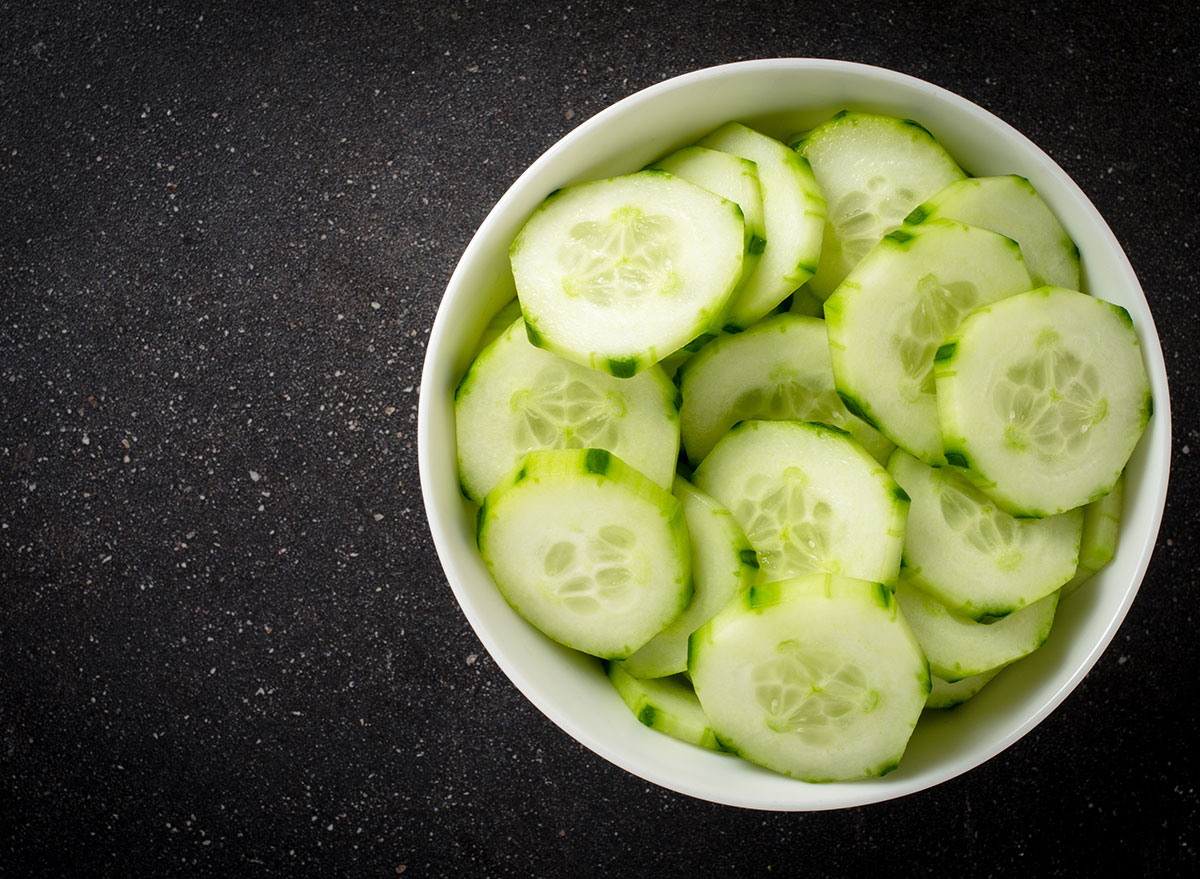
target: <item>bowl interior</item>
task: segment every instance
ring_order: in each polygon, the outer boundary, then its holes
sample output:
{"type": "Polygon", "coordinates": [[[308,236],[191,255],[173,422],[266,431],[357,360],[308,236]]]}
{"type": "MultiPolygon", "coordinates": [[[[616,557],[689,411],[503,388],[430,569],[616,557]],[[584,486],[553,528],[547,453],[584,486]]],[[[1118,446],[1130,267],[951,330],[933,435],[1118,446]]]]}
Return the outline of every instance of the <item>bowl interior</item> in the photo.
{"type": "Polygon", "coordinates": [[[480,227],[451,278],[430,337],[420,395],[419,428],[420,473],[431,531],[449,582],[470,623],[499,666],[538,708],[579,742],[633,774],[681,793],[736,806],[786,810],[815,810],[867,804],[918,791],[951,778],[987,760],[1021,737],[1065,698],[1109,644],[1136,593],[1152,552],[1165,500],[1169,466],[1170,417],[1164,360],[1147,302],[1128,261],[1108,226],[1078,187],[1034,144],[985,110],[936,86],[890,71],[850,63],[809,59],[773,59],[711,68],[666,81],[615,104],[575,129],[536,161],[506,193],[480,227]],[[973,175],[1016,173],[1027,177],[1061,220],[1081,251],[1086,291],[1127,308],[1134,320],[1155,395],[1155,414],[1129,465],[1122,532],[1115,559],[1088,585],[1062,601],[1049,641],[1040,650],[1002,673],[972,700],[954,710],[925,713],[898,770],[880,779],[821,785],[799,783],[735,759],[684,744],[640,725],[607,682],[599,661],[558,646],[529,626],[508,607],[491,580],[474,545],[475,511],[458,490],[452,398],[487,320],[513,294],[506,250],[527,216],[549,192],[564,185],[635,170],[667,152],[690,143],[726,121],[737,120],[781,138],[803,131],[845,107],[911,118],[923,124],[973,175]]]}

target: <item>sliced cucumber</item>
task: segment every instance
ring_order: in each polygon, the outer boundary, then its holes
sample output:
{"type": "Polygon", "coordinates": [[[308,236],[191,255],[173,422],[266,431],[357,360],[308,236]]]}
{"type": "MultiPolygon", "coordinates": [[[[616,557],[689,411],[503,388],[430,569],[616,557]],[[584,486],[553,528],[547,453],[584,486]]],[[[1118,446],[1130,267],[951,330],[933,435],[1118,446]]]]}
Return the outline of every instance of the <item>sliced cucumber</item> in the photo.
{"type": "Polygon", "coordinates": [[[718,737],[727,748],[760,765],[806,781],[825,782],[883,775],[897,766],[930,691],[927,663],[889,588],[878,583],[827,575],[812,575],[754,587],[711,619],[690,640],[689,670],[698,698],[718,737]]]}
{"type": "Polygon", "coordinates": [[[996,232],[1018,241],[1034,287],[1050,284],[1079,290],[1080,278],[1079,251],[1058,220],[1027,179],[1015,175],[963,179],[953,182],[916,208],[905,220],[906,225],[916,225],[927,219],[943,217],[996,232]]]}
{"type": "Polygon", "coordinates": [[[608,659],[623,659],[638,649],[682,612],[692,596],[691,551],[683,511],[676,498],[606,450],[535,450],[487,495],[478,513],[478,545],[484,560],[506,601],[526,620],[554,640],[575,649],[608,659]]]}
{"type": "Polygon", "coordinates": [[[551,194],[527,221],[510,249],[514,278],[531,341],[567,358],[623,378],[633,375],[676,350],[709,327],[740,279],[745,245],[742,213],[736,204],[664,171],[647,170],[632,174],[568,187],[551,194]]]}
{"type": "Polygon", "coordinates": [[[1115,553],[1121,521],[1125,478],[1123,473],[1110,492],[1102,498],[1083,507],[1083,529],[1080,548],[1079,564],[1074,577],[1063,586],[1061,591],[1063,596],[1069,595],[1111,561],[1115,553]]]}
{"type": "Polygon", "coordinates": [[[835,382],[849,409],[867,419],[892,441],[930,464],[944,464],[932,364],[940,343],[973,308],[1030,289],[1030,280],[1016,242],[995,233],[942,218],[890,232],[855,268],[824,306],[835,382]]]}
{"type": "Polygon", "coordinates": [[[743,213],[745,236],[745,249],[741,278],[728,301],[727,310],[719,314],[710,327],[711,333],[719,332],[727,322],[729,309],[740,297],[741,292],[754,276],[766,244],[766,233],[762,195],[756,162],[729,153],[698,146],[690,146],[677,151],[655,163],[650,167],[669,172],[737,204],[743,213]]]}
{"type": "Polygon", "coordinates": [[[699,141],[698,145],[736,155],[756,163],[762,195],[765,226],[765,246],[756,270],[731,303],[725,319],[729,329],[743,329],[764,316],[810,278],[816,269],[825,221],[825,203],[808,162],[779,141],[738,123],[730,122],[699,141]]]}
{"type": "Polygon", "coordinates": [[[986,624],[952,613],[945,605],[913,584],[906,576],[901,576],[895,591],[901,611],[911,627],[929,663],[931,673],[947,682],[954,682],[999,668],[1038,649],[1047,638],[1054,619],[1059,593],[1055,592],[994,623],[986,624]]]}
{"type": "Polygon", "coordinates": [[[827,203],[827,214],[818,269],[807,286],[818,298],[827,299],[860,260],[886,234],[899,227],[911,210],[948,184],[966,175],[927,130],[914,121],[844,110],[795,143],[799,153],[807,158],[827,203]]]}
{"type": "Polygon", "coordinates": [[[931,673],[931,691],[926,703],[926,709],[949,709],[961,704],[975,695],[1003,669],[997,668],[989,671],[953,682],[948,682],[931,673]]]}
{"type": "Polygon", "coordinates": [[[665,629],[621,663],[627,672],[639,678],[656,678],[683,672],[687,665],[687,640],[691,633],[726,604],[751,585],[758,570],[756,555],[733,516],[717,502],[682,478],[676,477],[673,492],[683,508],[692,547],[693,597],[685,611],[665,629]]]}
{"type": "Polygon", "coordinates": [[[545,448],[602,448],[610,451],[666,489],[671,486],[678,454],[679,435],[678,390],[657,366],[647,369],[630,379],[618,379],[531,346],[519,318],[475,360],[456,392],[455,413],[460,479],[464,495],[479,504],[495,484],[515,467],[529,450],[545,448]]]}
{"type": "Polygon", "coordinates": [[[878,460],[885,461],[894,445],[867,423],[850,414],[835,391],[825,323],[820,319],[787,312],[766,318],[740,334],[722,334],[696,353],[681,371],[678,380],[682,394],[681,417],[682,442],[690,462],[697,465],[732,425],[745,420],[789,420],[821,422],[847,431],[878,460]]]}
{"type": "Polygon", "coordinates": [[[728,507],[758,554],[760,583],[815,572],[832,573],[890,584],[898,575],[909,499],[880,464],[846,433],[820,424],[783,421],[744,421],[732,429],[713,449],[694,473],[694,483],[728,507]]]}
{"type": "Polygon", "coordinates": [[[956,613],[982,622],[1004,617],[1057,591],[1074,573],[1078,558],[1083,516],[1078,510],[1043,519],[1016,518],[998,508],[996,504],[951,468],[932,468],[898,448],[889,459],[888,470],[911,499],[904,544],[905,575],[956,613]]]}
{"type": "Polygon", "coordinates": [[[630,674],[621,663],[608,662],[606,668],[608,678],[638,721],[655,730],[685,742],[719,752],[726,751],[716,736],[690,682],[682,675],[649,679],[640,679],[630,674]]]}
{"type": "Polygon", "coordinates": [[[1125,309],[1084,294],[1060,288],[1044,287],[983,307],[968,317],[938,352],[936,365],[937,403],[946,457],[997,503],[1015,515],[1046,517],[1094,501],[1111,491],[1150,419],[1153,403],[1136,333],[1125,309]]]}

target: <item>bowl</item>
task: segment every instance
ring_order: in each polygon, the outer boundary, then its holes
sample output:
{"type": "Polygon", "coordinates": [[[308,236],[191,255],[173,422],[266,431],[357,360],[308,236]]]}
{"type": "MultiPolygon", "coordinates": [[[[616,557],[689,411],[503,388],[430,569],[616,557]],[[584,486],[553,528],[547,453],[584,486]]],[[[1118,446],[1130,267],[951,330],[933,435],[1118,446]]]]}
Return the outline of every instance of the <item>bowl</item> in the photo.
{"type": "Polygon", "coordinates": [[[834,60],[769,59],[718,66],[676,77],[629,96],[595,115],[553,145],[518,178],[478,228],[450,279],[429,338],[420,391],[418,426],[419,468],[429,526],[450,587],[481,642],[518,689],[562,730],[606,760],[652,783],[689,796],[739,807],[774,810],[820,810],[858,806],[911,794],[945,782],[989,760],[1029,732],[1071,693],[1110,643],[1134,599],[1150,560],[1165,503],[1170,461],[1170,412],[1164,359],[1148,304],[1125,254],[1096,208],[1058,165],[1027,138],[984,109],[933,84],[889,70],[834,60]],[[925,712],[898,769],[877,779],[813,785],[778,775],[744,761],[682,743],[639,724],[606,679],[600,661],[555,644],[528,625],[510,609],[494,585],[475,546],[475,510],[460,494],[456,468],[453,391],[466,369],[489,317],[512,295],[507,248],[529,215],[548,193],[565,185],[632,171],[734,119],[782,139],[813,126],[844,107],[915,119],[929,129],[970,174],[981,175],[1016,173],[1027,177],[1055,212],[1081,251],[1085,290],[1128,309],[1140,340],[1155,399],[1155,412],[1129,464],[1122,530],[1115,558],[1091,582],[1062,601],[1050,638],[1040,650],[1001,673],[975,697],[955,710],[925,712]]]}

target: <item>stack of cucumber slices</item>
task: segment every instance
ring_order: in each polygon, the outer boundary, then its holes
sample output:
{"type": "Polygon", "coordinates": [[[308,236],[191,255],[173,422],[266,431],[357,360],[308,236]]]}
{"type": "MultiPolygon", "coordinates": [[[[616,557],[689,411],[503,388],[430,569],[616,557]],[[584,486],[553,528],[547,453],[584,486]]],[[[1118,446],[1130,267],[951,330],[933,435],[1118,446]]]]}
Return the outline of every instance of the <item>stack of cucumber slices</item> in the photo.
{"type": "Polygon", "coordinates": [[[563,645],[596,657],[637,720],[663,733],[811,783],[879,776],[897,767],[923,711],[957,706],[1047,640],[1059,601],[1107,563],[1115,553],[1125,466],[1152,414],[1151,389],[1129,313],[1084,292],[1078,251],[1045,201],[1021,176],[969,177],[923,126],[911,121],[847,110],[785,142],[734,122],[632,174],[569,186],[548,195],[511,245],[514,301],[497,315],[454,397],[462,493],[478,507],[477,547],[505,599],[533,627],[563,645]]]}

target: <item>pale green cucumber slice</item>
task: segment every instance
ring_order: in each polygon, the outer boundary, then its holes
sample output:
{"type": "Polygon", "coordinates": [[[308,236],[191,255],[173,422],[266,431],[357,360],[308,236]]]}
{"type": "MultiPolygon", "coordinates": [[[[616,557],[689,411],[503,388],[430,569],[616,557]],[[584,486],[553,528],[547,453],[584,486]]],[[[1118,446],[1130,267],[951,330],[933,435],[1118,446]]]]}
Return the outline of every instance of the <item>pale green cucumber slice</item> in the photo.
{"type": "Polygon", "coordinates": [[[522,318],[521,308],[514,291],[513,297],[492,316],[484,330],[477,345],[473,359],[513,325],[514,321],[522,318]]]}
{"type": "Polygon", "coordinates": [[[894,591],[902,613],[912,629],[929,663],[931,673],[947,682],[954,682],[1001,667],[1038,649],[1046,641],[1054,619],[1059,593],[1055,592],[996,622],[985,624],[953,613],[941,602],[912,583],[903,574],[894,591]]]}
{"type": "Polygon", "coordinates": [[[1021,516],[1048,516],[1089,503],[1111,491],[1152,415],[1153,400],[1137,337],[1126,309],[1079,292],[1053,287],[1043,287],[982,308],[970,315],[938,351],[936,366],[937,403],[946,457],[1004,509],[1021,516]]]}
{"type": "Polygon", "coordinates": [[[932,364],[939,346],[966,315],[979,306],[1030,289],[1030,280],[1016,242],[995,233],[942,218],[890,232],[855,268],[824,306],[835,382],[849,409],[869,421],[893,442],[930,464],[944,464],[932,364]]]}
{"type": "Polygon", "coordinates": [[[464,495],[479,504],[495,484],[515,467],[529,450],[549,448],[606,448],[666,489],[673,483],[679,443],[678,390],[656,365],[629,379],[618,379],[530,345],[522,322],[518,320],[477,357],[455,393],[455,414],[460,480],[464,495]]]}
{"type": "Polygon", "coordinates": [[[688,667],[698,698],[717,736],[726,747],[752,762],[809,782],[826,782],[884,775],[898,765],[931,686],[926,661],[888,586],[832,575],[813,575],[752,587],[742,599],[734,601],[692,635],[688,667]]]}
{"type": "Polygon", "coordinates": [[[847,431],[877,459],[884,462],[894,445],[867,423],[849,413],[835,390],[825,323],[820,319],[787,312],[765,318],[739,334],[722,334],[695,354],[677,376],[682,394],[681,415],[682,442],[690,462],[697,465],[733,425],[744,420],[787,420],[821,422],[847,431]]]}
{"type": "Polygon", "coordinates": [[[629,674],[623,663],[607,662],[606,669],[609,680],[639,722],[657,731],[685,742],[719,752],[727,752],[716,736],[690,682],[681,674],[651,679],[641,679],[629,674]]]}
{"type": "Polygon", "coordinates": [[[905,220],[905,225],[914,226],[930,218],[944,217],[999,233],[1017,241],[1031,276],[1033,287],[1050,284],[1079,290],[1080,280],[1079,251],[1056,217],[1028,180],[1016,174],[965,179],[953,182],[914,209],[905,220]]]}
{"type": "Polygon", "coordinates": [[[647,170],[628,175],[571,186],[551,194],[528,220],[509,250],[514,277],[531,342],[569,359],[623,377],[631,376],[676,350],[710,326],[740,279],[745,246],[742,213],[736,204],[664,171],[647,170]]]}
{"type": "Polygon", "coordinates": [[[732,429],[713,449],[694,473],[693,483],[728,507],[758,555],[760,583],[818,571],[892,584],[898,575],[909,499],[883,467],[846,433],[820,424],[785,421],[744,421],[732,429]]]}
{"type": "Polygon", "coordinates": [[[961,704],[973,697],[1003,669],[997,668],[989,671],[953,682],[948,682],[931,673],[931,691],[925,706],[926,709],[949,709],[961,704]]]}
{"type": "Polygon", "coordinates": [[[763,202],[766,242],[756,269],[731,303],[725,319],[727,327],[734,330],[746,328],[765,315],[808,280],[816,269],[825,221],[825,203],[808,162],[781,142],[738,123],[730,122],[698,142],[699,146],[733,154],[756,163],[763,202]]]}
{"type": "Polygon", "coordinates": [[[1070,594],[1111,561],[1115,553],[1122,512],[1125,477],[1123,473],[1110,492],[1102,498],[1083,507],[1083,529],[1081,541],[1079,564],[1074,577],[1063,586],[1061,592],[1064,597],[1070,594]]]}
{"type": "Polygon", "coordinates": [[[766,232],[762,195],[756,163],[730,153],[698,146],[690,146],[677,151],[654,163],[651,167],[671,173],[737,204],[743,212],[745,247],[741,277],[728,301],[726,311],[719,314],[710,327],[712,333],[720,332],[727,321],[728,311],[740,297],[742,291],[754,276],[766,244],[766,232]]]}
{"type": "Polygon", "coordinates": [[[693,597],[685,611],[663,631],[621,663],[627,672],[639,678],[655,678],[684,672],[687,665],[687,640],[691,633],[710,617],[752,584],[759,568],[755,552],[730,512],[681,477],[676,477],[673,493],[682,505],[692,545],[693,597]]]}
{"type": "Polygon", "coordinates": [[[807,158],[828,205],[819,266],[807,286],[818,298],[827,299],[868,251],[887,234],[900,226],[911,210],[948,184],[966,175],[928,131],[911,120],[844,110],[810,132],[795,145],[800,154],[807,158]]]}
{"type": "Polygon", "coordinates": [[[691,550],[682,508],[670,493],[603,449],[534,451],[487,495],[478,513],[478,547],[501,593],[518,614],[549,637],[569,647],[604,658],[623,660],[681,614],[692,596],[691,550]]]}
{"type": "Polygon", "coordinates": [[[1058,590],[1074,573],[1078,558],[1083,516],[1078,510],[1043,519],[1017,518],[1004,511],[952,468],[932,468],[898,448],[889,459],[888,471],[911,499],[904,542],[905,575],[956,613],[982,622],[1004,617],[1058,590]]]}

